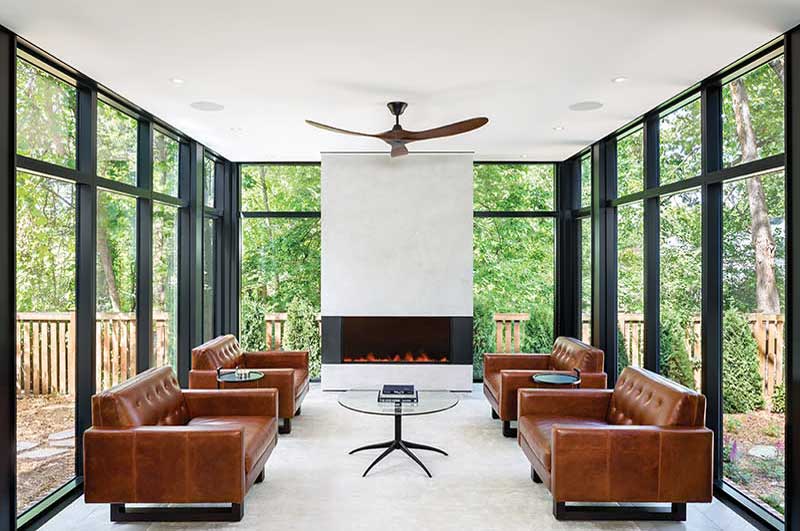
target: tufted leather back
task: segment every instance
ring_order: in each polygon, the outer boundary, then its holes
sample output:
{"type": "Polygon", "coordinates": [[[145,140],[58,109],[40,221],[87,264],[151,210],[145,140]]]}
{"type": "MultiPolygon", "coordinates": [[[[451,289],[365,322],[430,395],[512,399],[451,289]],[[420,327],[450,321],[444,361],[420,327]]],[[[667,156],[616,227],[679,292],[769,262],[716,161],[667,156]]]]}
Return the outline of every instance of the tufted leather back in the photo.
{"type": "Polygon", "coordinates": [[[192,350],[192,369],[199,370],[215,370],[219,368],[231,369],[244,364],[242,357],[242,351],[235,336],[231,335],[225,335],[214,338],[197,347],[192,350]]]}
{"type": "Polygon", "coordinates": [[[551,369],[556,370],[565,370],[570,371],[577,368],[584,372],[603,372],[604,368],[604,355],[603,351],[574,338],[564,336],[556,338],[551,355],[551,369]]]}
{"type": "Polygon", "coordinates": [[[627,425],[678,426],[695,427],[705,426],[705,396],[664,377],[640,368],[628,367],[623,370],[614,389],[608,413],[607,420],[610,424],[627,425]]]}
{"type": "Polygon", "coordinates": [[[187,406],[175,375],[171,367],[162,367],[147,370],[111,389],[92,396],[92,425],[98,427],[126,427],[168,425],[185,425],[189,419],[187,406]]]}

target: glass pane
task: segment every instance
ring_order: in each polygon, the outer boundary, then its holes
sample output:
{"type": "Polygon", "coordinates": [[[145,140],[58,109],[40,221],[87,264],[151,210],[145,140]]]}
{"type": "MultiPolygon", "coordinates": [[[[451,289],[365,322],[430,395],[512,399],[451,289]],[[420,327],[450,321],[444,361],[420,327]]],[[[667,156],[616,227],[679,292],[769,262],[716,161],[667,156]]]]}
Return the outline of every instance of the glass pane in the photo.
{"type": "Polygon", "coordinates": [[[581,173],[580,184],[581,189],[580,194],[581,199],[580,204],[581,207],[587,207],[591,205],[592,191],[592,163],[591,154],[588,153],[582,157],[580,164],[581,173]]]}
{"type": "Polygon", "coordinates": [[[137,120],[125,114],[113,107],[99,100],[97,106],[97,167],[98,175],[105,178],[123,182],[135,186],[137,178],[137,120]]]}
{"type": "Polygon", "coordinates": [[[42,70],[21,59],[17,59],[16,91],[17,95],[16,111],[17,129],[17,153],[29,157],[71,168],[76,168],[76,128],[77,94],[76,89],[42,70]]]}
{"type": "Polygon", "coordinates": [[[549,164],[474,164],[474,210],[505,211],[523,211],[554,210],[554,166],[549,164]]]}
{"type": "Polygon", "coordinates": [[[152,302],[153,318],[153,337],[150,361],[151,366],[160,366],[169,365],[177,370],[177,319],[178,295],[178,208],[155,202],[153,208],[153,298],[152,302]]]}
{"type": "Polygon", "coordinates": [[[97,197],[97,227],[96,290],[97,321],[96,386],[98,390],[108,389],[136,374],[136,251],[136,198],[101,190],[97,197]]]}
{"type": "Polygon", "coordinates": [[[243,211],[320,211],[320,193],[321,181],[319,165],[246,165],[241,168],[242,195],[241,202],[243,211]]]}
{"type": "Polygon", "coordinates": [[[17,326],[16,378],[17,514],[21,514],[75,476],[75,353],[74,336],[76,299],[76,219],[75,188],[73,184],[19,172],[17,176],[16,197],[17,248],[16,252],[17,326]]]}
{"type": "Polygon", "coordinates": [[[618,325],[618,374],[627,366],[644,367],[644,362],[644,244],[643,240],[644,228],[643,202],[635,202],[618,207],[618,325]]]}
{"type": "Polygon", "coordinates": [[[211,207],[215,207],[215,187],[216,165],[214,160],[208,157],[205,157],[203,166],[204,184],[204,191],[205,205],[211,207]]]}
{"type": "Polygon", "coordinates": [[[660,164],[660,184],[666,184],[697,176],[701,174],[701,99],[697,99],[661,118],[659,126],[660,164]]]}
{"type": "Polygon", "coordinates": [[[321,220],[314,218],[274,218],[268,219],[244,218],[242,222],[243,255],[241,270],[241,343],[246,350],[273,350],[277,345],[266,335],[268,328],[272,337],[275,325],[289,319],[283,338],[283,347],[310,351],[310,372],[312,377],[318,377],[321,365],[319,328],[317,317],[320,311],[321,247],[321,220]]]}
{"type": "Polygon", "coordinates": [[[727,183],[723,187],[723,303],[724,307],[723,330],[723,473],[726,480],[781,519],[784,512],[785,423],[784,336],[786,232],[784,194],[784,176],[783,171],[727,183]]]}
{"type": "Polygon", "coordinates": [[[660,312],[661,332],[660,339],[661,345],[660,360],[661,372],[667,377],[693,389],[700,390],[701,378],[701,277],[702,271],[701,248],[701,192],[696,189],[662,198],[660,217],[660,279],[661,297],[660,312]]]}
{"type": "Polygon", "coordinates": [[[216,221],[212,218],[205,218],[203,232],[203,336],[206,341],[215,337],[215,286],[216,244],[216,221]]]}
{"type": "Polygon", "coordinates": [[[643,129],[639,129],[621,138],[617,142],[618,187],[618,197],[621,197],[642,191],[644,187],[644,155],[643,150],[644,134],[643,129]]]}
{"type": "Polygon", "coordinates": [[[779,154],[784,152],[784,57],[780,56],[723,86],[723,134],[724,166],[731,166],[779,154]]]}
{"type": "Polygon", "coordinates": [[[483,353],[497,351],[494,317],[494,313],[522,313],[530,315],[522,328],[521,351],[534,353],[551,352],[553,343],[554,285],[555,281],[554,234],[554,220],[550,218],[475,218],[473,243],[474,253],[474,274],[473,281],[474,303],[474,375],[482,378],[483,353]]]}
{"type": "Polygon", "coordinates": [[[592,304],[592,271],[591,236],[591,218],[586,217],[580,219],[581,262],[581,330],[582,342],[591,343],[591,326],[592,304]]]}
{"type": "Polygon", "coordinates": [[[155,129],[153,136],[153,189],[157,192],[174,196],[178,196],[179,170],[179,142],[155,129]]]}

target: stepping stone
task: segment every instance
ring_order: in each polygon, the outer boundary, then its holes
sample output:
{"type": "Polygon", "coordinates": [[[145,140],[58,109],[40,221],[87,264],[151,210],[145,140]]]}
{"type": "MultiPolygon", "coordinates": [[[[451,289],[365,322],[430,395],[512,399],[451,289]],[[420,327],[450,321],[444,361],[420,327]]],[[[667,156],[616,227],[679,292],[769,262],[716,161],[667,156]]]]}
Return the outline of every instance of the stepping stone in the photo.
{"type": "Polygon", "coordinates": [[[773,459],[777,458],[778,454],[778,450],[775,446],[763,445],[755,445],[748,451],[748,455],[759,458],[764,459],[773,459]]]}
{"type": "Polygon", "coordinates": [[[53,447],[64,448],[75,448],[75,439],[73,438],[66,439],[54,440],[49,441],[49,445],[53,447]]]}
{"type": "Polygon", "coordinates": [[[46,410],[51,410],[68,409],[72,409],[75,407],[74,404],[54,404],[56,405],[51,405],[45,406],[41,409],[46,410]]]}
{"type": "Polygon", "coordinates": [[[18,457],[24,459],[37,460],[41,460],[45,459],[66,453],[69,450],[65,449],[55,448],[42,448],[31,450],[18,454],[18,457]]]}
{"type": "Polygon", "coordinates": [[[16,445],[17,453],[20,453],[34,448],[40,444],[38,442],[28,441],[17,441],[16,445]]]}
{"type": "Polygon", "coordinates": [[[48,441],[57,441],[61,440],[70,439],[70,438],[74,439],[74,428],[51,434],[48,437],[48,441]]]}

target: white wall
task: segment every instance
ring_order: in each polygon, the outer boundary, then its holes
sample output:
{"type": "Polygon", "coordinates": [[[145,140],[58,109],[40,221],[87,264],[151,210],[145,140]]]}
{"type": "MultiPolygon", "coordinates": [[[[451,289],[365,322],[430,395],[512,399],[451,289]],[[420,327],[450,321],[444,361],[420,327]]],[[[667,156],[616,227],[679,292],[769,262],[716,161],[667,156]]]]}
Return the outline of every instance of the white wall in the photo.
{"type": "Polygon", "coordinates": [[[472,265],[473,155],[469,153],[419,153],[393,159],[386,154],[328,154],[322,153],[322,315],[331,316],[472,316],[472,265]]]}

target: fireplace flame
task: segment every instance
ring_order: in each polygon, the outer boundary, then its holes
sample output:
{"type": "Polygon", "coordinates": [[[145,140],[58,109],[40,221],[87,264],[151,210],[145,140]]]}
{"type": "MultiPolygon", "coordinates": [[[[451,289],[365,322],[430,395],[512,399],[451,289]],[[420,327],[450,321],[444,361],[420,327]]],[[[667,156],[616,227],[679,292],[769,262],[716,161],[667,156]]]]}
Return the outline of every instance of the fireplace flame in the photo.
{"type": "Polygon", "coordinates": [[[447,355],[443,354],[430,354],[424,351],[417,353],[408,351],[404,353],[386,354],[378,354],[371,352],[361,355],[344,355],[342,360],[346,363],[448,363],[447,355]]]}

